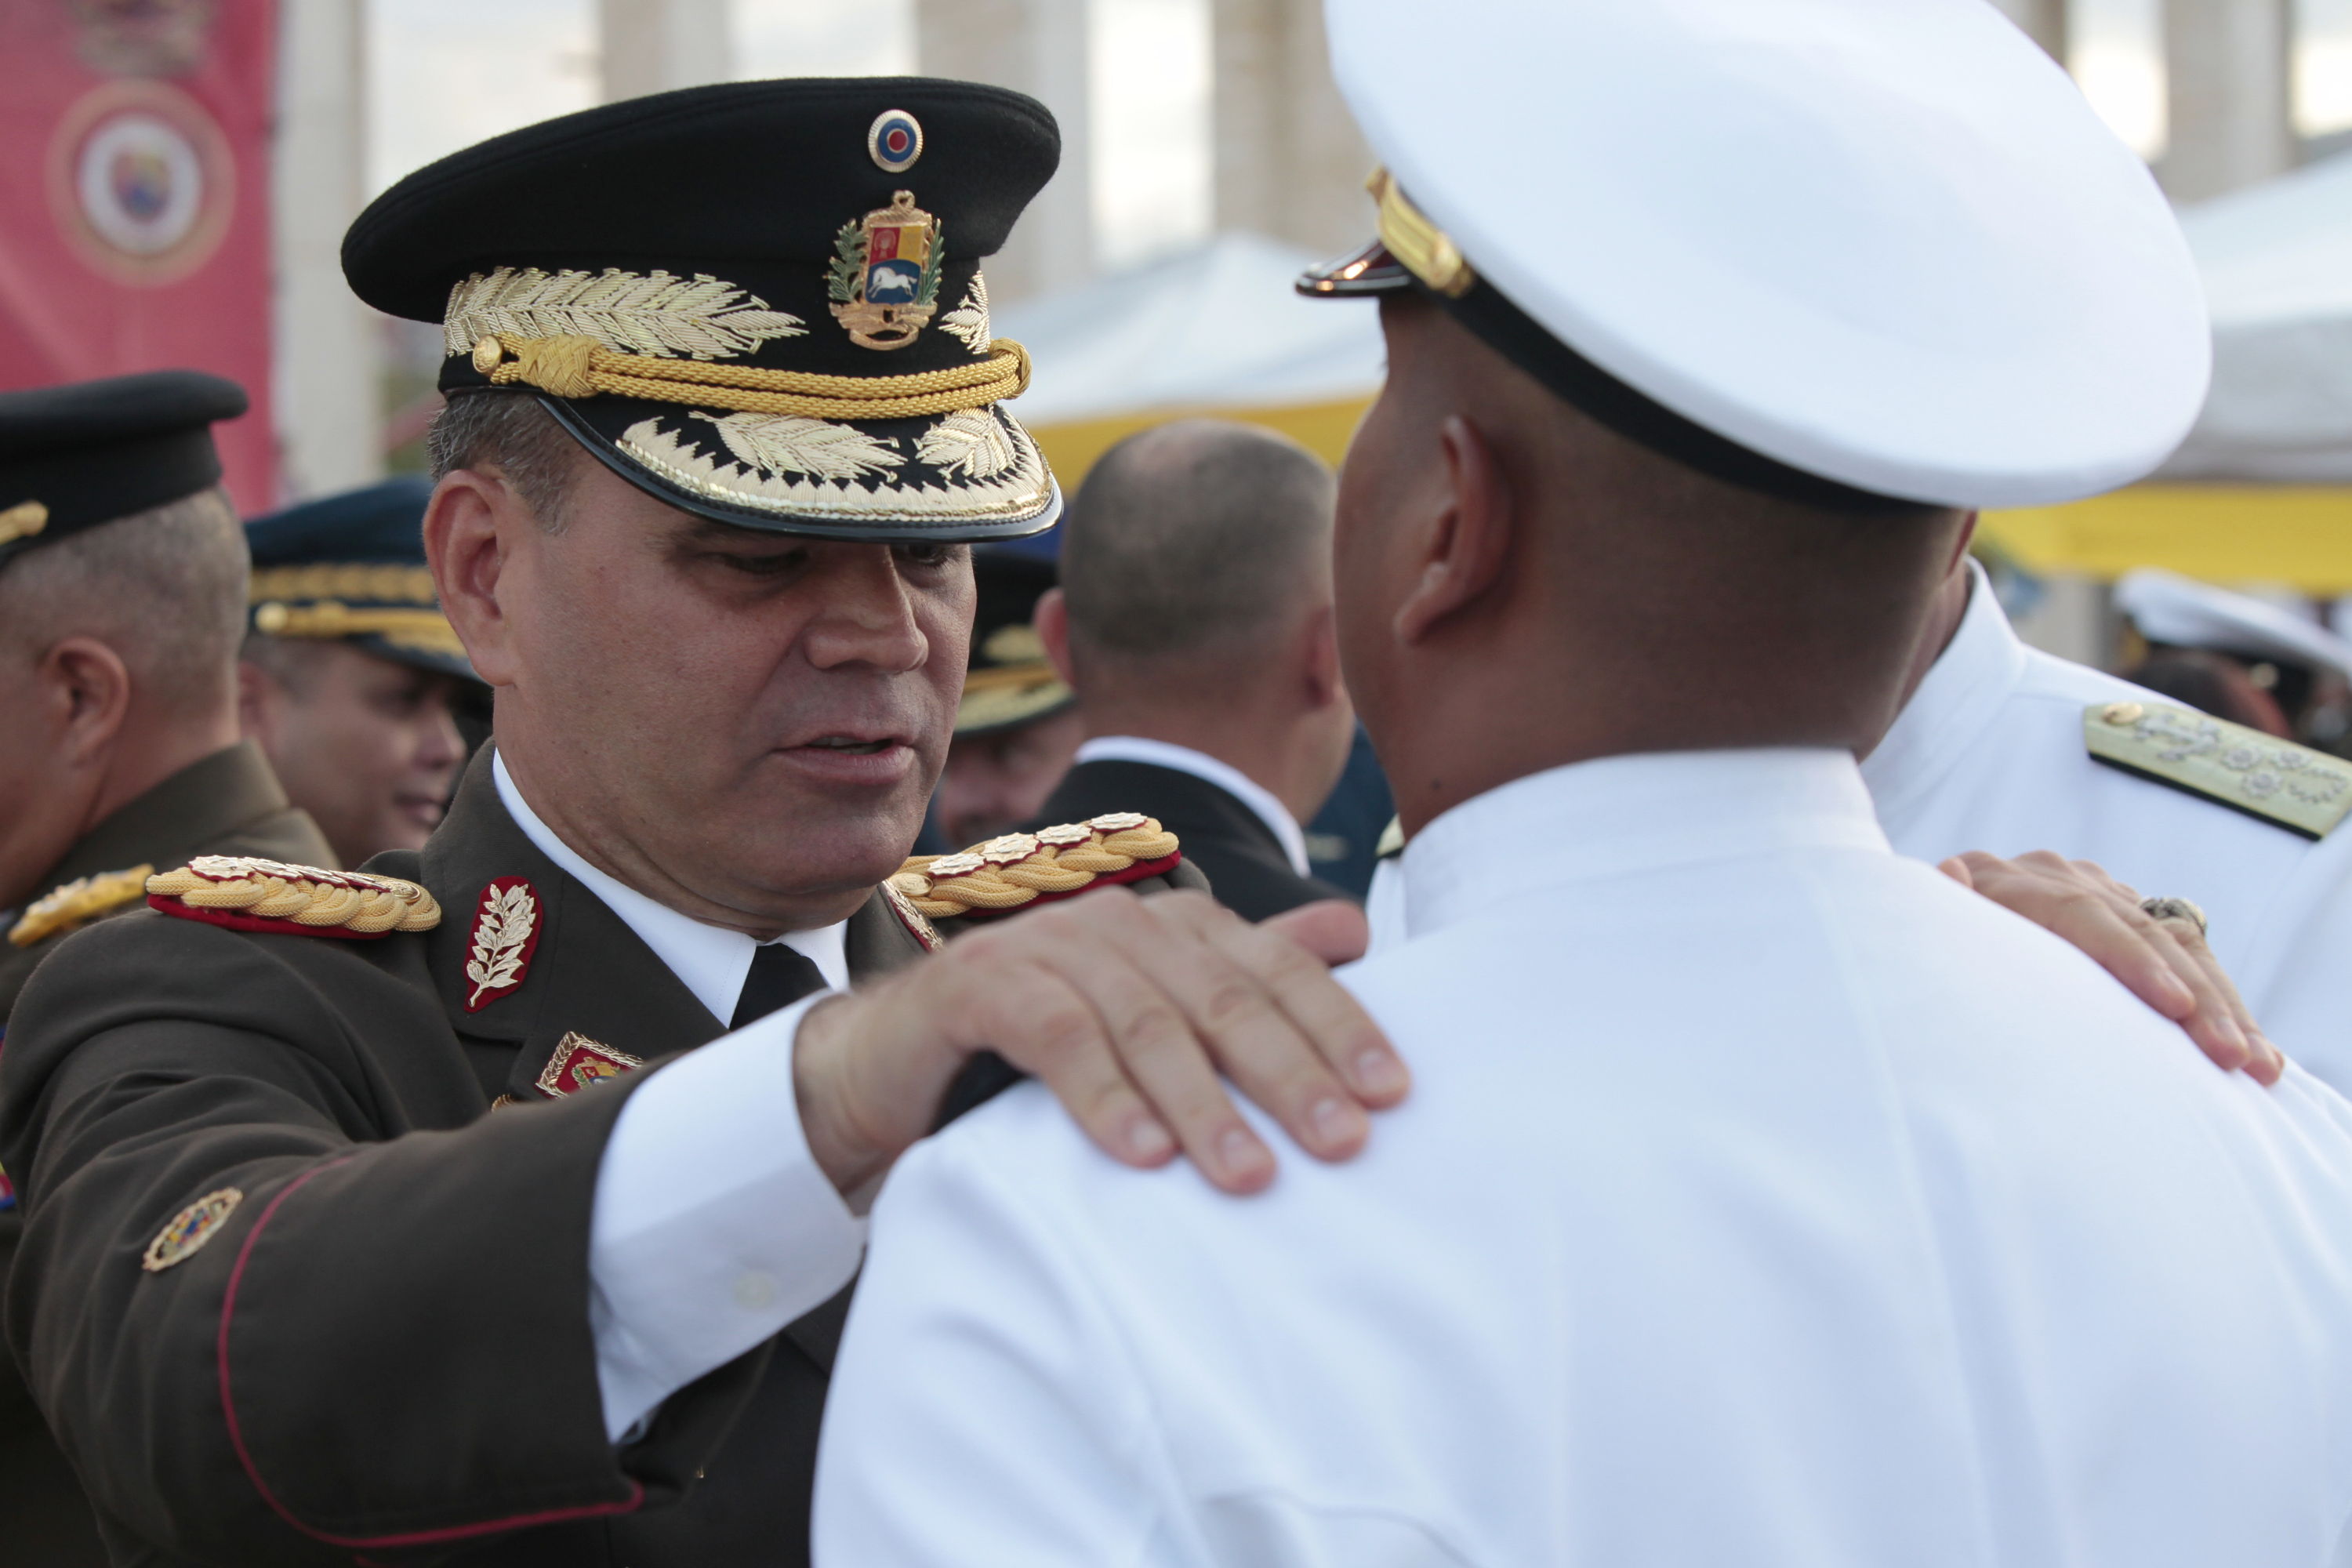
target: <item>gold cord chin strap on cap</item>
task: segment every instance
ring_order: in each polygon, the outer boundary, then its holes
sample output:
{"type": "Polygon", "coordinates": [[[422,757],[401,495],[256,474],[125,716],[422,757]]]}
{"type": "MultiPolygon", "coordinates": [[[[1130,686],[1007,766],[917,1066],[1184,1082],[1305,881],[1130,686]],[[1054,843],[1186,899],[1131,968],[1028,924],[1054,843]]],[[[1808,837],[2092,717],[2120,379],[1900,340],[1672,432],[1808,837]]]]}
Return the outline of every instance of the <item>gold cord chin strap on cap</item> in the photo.
{"type": "Polygon", "coordinates": [[[1020,395],[1029,384],[1032,365],[1026,349],[1010,339],[994,339],[987,360],[937,372],[874,377],[846,376],[764,369],[616,352],[588,336],[529,337],[501,332],[478,339],[472,351],[473,365],[496,385],[525,384],[568,399],[613,395],[751,413],[804,416],[835,421],[922,417],[982,407],[1020,395]]]}

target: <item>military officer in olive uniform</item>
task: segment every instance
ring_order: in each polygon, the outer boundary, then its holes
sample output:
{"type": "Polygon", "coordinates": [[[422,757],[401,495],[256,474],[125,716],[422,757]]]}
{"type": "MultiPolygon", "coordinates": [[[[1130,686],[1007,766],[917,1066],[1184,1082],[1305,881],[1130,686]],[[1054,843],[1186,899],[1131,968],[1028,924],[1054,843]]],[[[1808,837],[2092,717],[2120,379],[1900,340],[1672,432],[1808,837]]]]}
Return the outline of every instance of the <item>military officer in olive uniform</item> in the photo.
{"type": "Polygon", "coordinates": [[[318,821],[341,865],[353,866],[387,848],[419,848],[440,820],[467,752],[458,716],[487,708],[487,694],[472,676],[454,630],[439,609],[423,552],[421,523],[433,485],[422,475],[406,475],[290,507],[247,523],[253,564],[251,626],[239,664],[239,712],[245,732],[261,745],[289,792],[318,821]]]}
{"type": "MultiPolygon", "coordinates": [[[[235,384],[194,372],[163,372],[0,395],[0,906],[15,911],[0,918],[0,1029],[33,968],[74,928],[141,904],[146,875],[205,853],[320,860],[329,849],[308,816],[292,807],[259,752],[236,739],[235,669],[247,572],[245,542],[221,479],[210,424],[243,414],[247,400],[235,384]]],[[[105,1562],[87,1503],[9,1362],[0,1367],[0,1512],[13,1560],[62,1566],[105,1562]]],[[[0,1173],[0,1283],[6,1279],[22,1222],[5,1173],[0,1173]]]]}
{"type": "Polygon", "coordinates": [[[1325,967],[1361,948],[1361,921],[1344,910],[1251,929],[1192,890],[1179,844],[1146,816],[1118,813],[908,861],[952,727],[973,608],[968,542],[1042,531],[1061,504],[1051,474],[1004,404],[1026,384],[1026,353],[991,334],[980,266],[1055,164],[1056,129],[1034,100],[988,87],[907,79],[735,83],[612,104],[506,135],[407,177],[362,215],[345,243],[346,275],[374,307],[445,324],[448,349],[425,536],[440,602],[496,700],[495,731],[430,841],[350,873],[225,856],[157,868],[145,908],[68,938],[27,989],[0,1071],[0,1153],[19,1174],[27,1229],[6,1331],[124,1562],[336,1564],[465,1552],[467,1563],[709,1564],[803,1561],[814,1441],[844,1288],[858,1266],[868,1195],[989,1048],[1045,1081],[1108,1154],[1144,1166],[1185,1155],[1226,1191],[1263,1188],[1275,1157],[1220,1085],[1220,1070],[1313,1156],[1345,1157],[1407,1085],[1403,1068],[1325,967]],[[990,923],[936,953],[934,922],[990,923]]]}

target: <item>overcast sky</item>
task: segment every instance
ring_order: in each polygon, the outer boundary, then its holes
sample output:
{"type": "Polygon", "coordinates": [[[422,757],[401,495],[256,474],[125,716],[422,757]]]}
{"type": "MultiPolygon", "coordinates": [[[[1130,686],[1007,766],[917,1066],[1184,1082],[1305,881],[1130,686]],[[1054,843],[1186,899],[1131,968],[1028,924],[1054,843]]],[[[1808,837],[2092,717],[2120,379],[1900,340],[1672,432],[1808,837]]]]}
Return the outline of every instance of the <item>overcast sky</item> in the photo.
{"type": "MultiPolygon", "coordinates": [[[[439,155],[506,130],[595,101],[594,0],[374,0],[371,6],[371,166],[376,188],[439,155]]],[[[1095,205],[1105,262],[1116,267],[1202,237],[1209,222],[1207,0],[1093,0],[1095,205]]],[[[914,63],[910,0],[732,0],[737,76],[910,72],[914,63]]],[[[2163,80],[2159,51],[2160,0],[2073,0],[2073,67],[2096,108],[2145,155],[2162,150],[2163,80]]],[[[2352,0],[2296,0],[2303,34],[2297,66],[2298,121],[2307,135],[2352,127],[2352,0]]]]}

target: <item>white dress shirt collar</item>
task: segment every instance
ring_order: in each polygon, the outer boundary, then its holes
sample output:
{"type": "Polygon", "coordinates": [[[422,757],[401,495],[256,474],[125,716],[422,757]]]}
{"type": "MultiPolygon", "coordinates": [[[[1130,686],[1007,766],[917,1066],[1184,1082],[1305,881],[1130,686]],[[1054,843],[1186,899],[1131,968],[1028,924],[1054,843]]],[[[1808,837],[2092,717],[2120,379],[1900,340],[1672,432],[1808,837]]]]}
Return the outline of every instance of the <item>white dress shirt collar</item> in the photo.
{"type": "MultiPolygon", "coordinates": [[[[509,774],[502,756],[493,755],[494,778],[501,803],[529,839],[555,864],[582,882],[635,933],[722,1026],[730,1020],[760,942],[747,934],[698,921],[656,901],[594,867],[561,840],[531,810],[509,774]]],[[[812,960],[831,989],[848,989],[845,921],[806,931],[789,932],[777,939],[812,960]]]]}
{"type": "Polygon", "coordinates": [[[1097,761],[1126,761],[1159,766],[1185,773],[1226,791],[1250,808],[1274,834],[1293,870],[1302,878],[1311,875],[1303,827],[1275,795],[1232,765],[1192,748],[1153,739],[1120,735],[1092,738],[1082,744],[1075,755],[1074,765],[1097,761]]]}
{"type": "Polygon", "coordinates": [[[1862,763],[1862,775],[1882,811],[1892,816],[1907,811],[1973,749],[1982,730],[1995,719],[2027,671],[2030,655],[2003,612],[1982,568],[1972,559],[1966,563],[1970,579],[1969,601],[1961,623],[1883,740],[1862,763]]]}
{"type": "Polygon", "coordinates": [[[1407,934],[1416,939],[1480,914],[1502,898],[1668,867],[1799,847],[1890,851],[1852,756],[1835,750],[1791,748],[1655,753],[1613,757],[1564,766],[1520,778],[1455,806],[1417,831],[1402,855],[1407,934]]]}

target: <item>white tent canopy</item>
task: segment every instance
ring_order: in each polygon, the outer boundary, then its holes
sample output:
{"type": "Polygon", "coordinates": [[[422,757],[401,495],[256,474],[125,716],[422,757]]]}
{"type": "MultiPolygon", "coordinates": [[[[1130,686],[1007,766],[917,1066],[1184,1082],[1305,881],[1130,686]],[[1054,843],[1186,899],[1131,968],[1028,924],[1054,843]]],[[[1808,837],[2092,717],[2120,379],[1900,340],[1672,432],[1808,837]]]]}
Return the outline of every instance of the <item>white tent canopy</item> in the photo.
{"type": "Polygon", "coordinates": [[[2213,386],[2200,419],[2159,478],[2317,484],[2352,483],[2352,153],[2184,211],[2183,225],[2205,280],[2216,333],[2213,386]]]}
{"type": "Polygon", "coordinates": [[[1043,426],[1164,410],[1256,408],[1328,403],[1373,395],[1384,374],[1384,353],[1375,309],[1369,301],[1311,300],[1295,295],[1291,282],[1314,258],[1255,234],[1227,233],[1178,254],[1064,294],[1007,305],[994,314],[993,332],[1024,343],[1036,362],[1034,384],[1013,407],[1025,425],[1043,426]]]}

